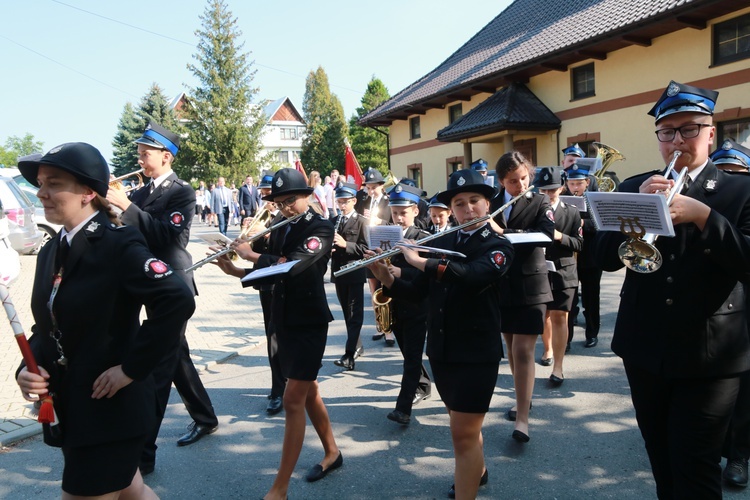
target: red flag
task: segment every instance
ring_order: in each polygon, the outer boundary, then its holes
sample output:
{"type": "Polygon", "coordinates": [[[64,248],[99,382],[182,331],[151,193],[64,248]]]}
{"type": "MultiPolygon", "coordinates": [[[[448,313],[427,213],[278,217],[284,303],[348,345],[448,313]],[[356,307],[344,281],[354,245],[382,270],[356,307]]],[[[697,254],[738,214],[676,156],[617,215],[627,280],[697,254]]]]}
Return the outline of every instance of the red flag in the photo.
{"type": "Polygon", "coordinates": [[[348,139],[345,139],[345,174],[346,182],[354,184],[360,189],[364,182],[364,178],[362,171],[349,143],[348,139]]]}
{"type": "Polygon", "coordinates": [[[301,172],[304,177],[306,185],[310,183],[309,182],[307,175],[299,158],[295,158],[295,169],[300,172],[301,172]]]}

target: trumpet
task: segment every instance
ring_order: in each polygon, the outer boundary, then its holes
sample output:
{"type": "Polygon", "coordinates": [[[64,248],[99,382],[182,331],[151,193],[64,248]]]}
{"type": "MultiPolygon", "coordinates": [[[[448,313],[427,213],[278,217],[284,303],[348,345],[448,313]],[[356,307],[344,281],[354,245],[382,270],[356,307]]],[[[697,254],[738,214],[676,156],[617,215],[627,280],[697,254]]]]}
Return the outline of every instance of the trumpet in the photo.
{"type": "Polygon", "coordinates": [[[125,193],[141,188],[144,184],[142,173],[145,172],[143,168],[138,170],[116,178],[109,181],[109,188],[117,190],[124,190],[125,193]],[[136,185],[132,185],[126,188],[124,188],[123,180],[130,177],[136,177],[137,181],[136,185]]]}
{"type": "MultiPolygon", "coordinates": [[[[624,232],[630,237],[618,247],[618,256],[625,266],[629,269],[639,273],[651,273],[656,271],[663,265],[663,259],[661,253],[654,245],[658,235],[650,233],[646,234],[644,229],[640,231],[624,232]]],[[[667,206],[671,205],[675,196],[683,190],[687,176],[688,168],[684,168],[679,175],[667,198],[667,206]]],[[[663,175],[668,179],[673,170],[678,159],[682,152],[677,150],[663,175]]]]}
{"type": "MultiPolygon", "coordinates": [[[[308,213],[306,211],[289,218],[281,221],[259,232],[246,240],[247,243],[251,243],[257,240],[275,230],[297,220],[308,213]]],[[[184,271],[190,272],[201,267],[206,264],[215,260],[222,256],[235,251],[229,245],[227,247],[210,255],[189,267],[184,271]]]]}
{"type": "MultiPolygon", "coordinates": [[[[490,214],[470,220],[462,224],[449,228],[442,232],[427,236],[415,242],[416,245],[421,245],[427,242],[457,231],[491,219],[497,216],[520,199],[526,196],[530,196],[534,186],[532,185],[490,214]]],[[[385,259],[389,259],[402,252],[401,248],[396,247],[389,250],[384,251],[372,257],[353,262],[345,266],[334,273],[334,277],[338,277],[345,274],[349,273],[378,261],[385,259]]]]}

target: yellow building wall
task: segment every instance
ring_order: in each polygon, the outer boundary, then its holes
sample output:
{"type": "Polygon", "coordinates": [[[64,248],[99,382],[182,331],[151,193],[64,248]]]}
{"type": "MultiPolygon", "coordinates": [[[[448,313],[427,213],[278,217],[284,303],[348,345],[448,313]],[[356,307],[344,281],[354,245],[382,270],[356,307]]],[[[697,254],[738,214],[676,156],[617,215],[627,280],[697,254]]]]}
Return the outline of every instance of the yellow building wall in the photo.
{"type": "MultiPolygon", "coordinates": [[[[619,150],[626,157],[626,161],[616,162],[610,167],[622,179],[640,172],[664,167],[655,138],[653,118],[647,115],[654,103],[628,105],[604,112],[584,109],[588,106],[607,103],[614,99],[633,97],[646,92],[663,91],[670,81],[690,82],[719,76],[750,68],[750,59],[712,67],[712,25],[750,12],[746,9],[714,20],[703,30],[688,28],[654,39],[650,47],[632,46],[608,54],[606,60],[595,62],[596,96],[571,101],[570,71],[545,73],[531,79],[527,84],[531,91],[554,112],[560,114],[583,107],[582,116],[563,120],[558,137],[556,132],[534,134],[514,135],[512,140],[536,139],[537,165],[559,165],[559,149],[567,146],[568,137],[598,133],[602,142],[619,150]]],[[[426,148],[391,155],[392,172],[398,177],[407,176],[407,165],[422,163],[423,187],[430,195],[446,187],[446,158],[463,156],[463,143],[440,143],[426,148]]],[[[409,141],[409,121],[395,121],[390,128],[392,150],[420,144],[429,145],[436,141],[437,132],[448,125],[448,104],[444,109],[430,110],[420,118],[421,139],[409,141]]],[[[716,89],[720,93],[715,113],[734,108],[750,108],[750,83],[742,83],[716,89]]],[[[499,142],[471,144],[473,159],[484,158],[492,166],[505,151],[501,137],[492,139],[499,142]]],[[[484,93],[473,97],[470,102],[462,102],[464,115],[491,95],[484,93]]],[[[576,65],[589,64],[591,60],[576,65]]]]}

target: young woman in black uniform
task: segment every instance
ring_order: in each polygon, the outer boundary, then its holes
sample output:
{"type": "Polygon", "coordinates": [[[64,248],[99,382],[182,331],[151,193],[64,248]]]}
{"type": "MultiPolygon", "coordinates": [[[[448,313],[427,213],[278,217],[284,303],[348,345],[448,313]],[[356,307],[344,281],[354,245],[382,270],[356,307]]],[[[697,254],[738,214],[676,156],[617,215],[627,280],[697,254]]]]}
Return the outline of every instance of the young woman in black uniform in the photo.
{"type": "MultiPolygon", "coordinates": [[[[515,257],[511,268],[501,281],[501,303],[502,331],[508,350],[508,358],[513,376],[516,395],[516,410],[509,410],[508,418],[516,422],[512,438],[524,443],[529,440],[528,421],[535,376],[534,351],[538,335],[543,333],[547,303],[552,300],[544,252],[548,243],[523,243],[514,245],[515,257]]],[[[529,193],[494,219],[493,228],[500,233],[541,233],[552,240],[554,235],[554,215],[546,195],[529,193]]],[[[493,200],[492,207],[493,211],[524,191],[529,185],[532,168],[530,162],[518,152],[509,152],[500,157],[496,165],[496,175],[502,189],[493,200]]]]}
{"type": "Polygon", "coordinates": [[[38,258],[31,302],[35,323],[30,343],[42,375],[31,373],[23,364],[16,377],[25,398],[51,392],[59,423],[54,434],[45,424],[45,443],[61,447],[65,461],[62,482],[63,498],[103,496],[129,498],[157,498],[143,482],[138,466],[147,435],[155,424],[155,412],[144,411],[154,406],[155,390],[150,373],[164,355],[177,348],[182,324],[191,316],[195,306],[191,290],[171,269],[152,255],[138,229],[119,225],[105,198],[108,189],[109,171],[106,161],[95,147],[83,143],[68,143],[54,148],[38,160],[19,161],[19,169],[24,177],[39,188],[38,195],[49,221],[63,225],[60,237],[45,245],[38,258]],[[144,305],[150,310],[148,320],[140,324],[139,313],[144,305]]]}
{"type": "MultiPolygon", "coordinates": [[[[426,297],[429,305],[427,351],[437,388],[449,412],[451,433],[455,456],[455,486],[452,491],[456,498],[475,498],[480,484],[487,483],[481,428],[496,384],[499,362],[503,353],[500,332],[500,299],[498,285],[502,275],[508,270],[514,251],[510,243],[491,229],[487,222],[481,222],[431,241],[430,246],[461,252],[467,257],[424,258],[414,251],[402,247],[404,258],[422,272],[409,281],[394,277],[382,260],[368,266],[385,287],[385,293],[406,300],[419,301],[426,297]]],[[[489,214],[490,200],[496,190],[484,183],[480,173],[464,168],[451,175],[446,190],[438,195],[440,200],[452,209],[459,224],[489,214]]]]}

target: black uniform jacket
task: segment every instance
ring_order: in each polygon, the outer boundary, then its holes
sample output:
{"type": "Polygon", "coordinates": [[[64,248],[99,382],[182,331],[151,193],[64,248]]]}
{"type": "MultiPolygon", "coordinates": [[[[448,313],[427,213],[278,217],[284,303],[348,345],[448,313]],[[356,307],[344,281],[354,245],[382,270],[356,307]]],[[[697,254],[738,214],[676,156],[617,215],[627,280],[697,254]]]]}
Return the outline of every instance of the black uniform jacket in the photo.
{"type": "MultiPolygon", "coordinates": [[[[748,338],[743,286],[738,280],[747,281],[750,276],[750,176],[733,176],[719,170],[710,161],[685,193],[709,206],[711,211],[703,232],[692,223],[675,225],[675,237],[659,237],[655,242],[663,258],[663,266],[653,273],[643,274],[627,270],[620,296],[620,303],[612,344],[613,351],[623,359],[653,373],[673,378],[716,377],[738,373],[750,369],[750,342],[748,338]]],[[[614,271],[624,267],[618,257],[618,247],[626,238],[622,233],[601,231],[596,236],[595,257],[605,271],[614,271]]],[[[622,181],[619,191],[638,192],[639,186],[649,177],[660,172],[651,172],[622,181]]]]}
{"type": "Polygon", "coordinates": [[[574,288],[578,286],[578,278],[576,262],[576,253],[581,251],[583,244],[583,233],[580,214],[577,207],[560,202],[554,212],[555,224],[555,229],[562,234],[562,240],[554,241],[552,246],[547,248],[546,258],[554,263],[556,271],[550,271],[548,275],[552,290],[561,290],[567,288],[574,288]]]}
{"type": "MultiPolygon", "coordinates": [[[[253,241],[251,246],[254,251],[261,254],[268,253],[270,248],[270,233],[253,241]]],[[[261,280],[257,280],[250,284],[254,289],[261,291],[270,291],[273,287],[272,282],[261,280]]],[[[279,210],[269,218],[264,225],[266,229],[284,220],[285,219],[279,210]]],[[[248,274],[254,270],[254,268],[245,269],[245,274],[248,274]]],[[[243,287],[248,286],[243,283],[243,287]]]]}
{"type": "Polygon", "coordinates": [[[332,248],[333,226],[328,219],[309,209],[305,216],[276,230],[271,233],[269,253],[261,255],[255,267],[259,269],[273,265],[285,256],[286,261],[301,260],[288,273],[271,276],[262,280],[273,283],[273,292],[271,323],[291,326],[314,325],[324,324],[333,320],[328,304],[324,287],[324,278],[332,248]]]}
{"type": "Polygon", "coordinates": [[[364,283],[366,280],[366,268],[364,267],[336,278],[332,275],[343,266],[351,262],[362,259],[369,245],[368,238],[369,231],[368,220],[353,210],[345,223],[341,214],[330,219],[335,228],[337,225],[337,231],[346,241],[346,247],[342,248],[334,245],[331,258],[331,281],[340,284],[351,284],[364,283]]]}
{"type": "Polygon", "coordinates": [[[188,183],[177,178],[177,174],[173,173],[151,194],[149,184],[133,192],[130,199],[132,203],[122,214],[121,219],[124,224],[137,226],[143,234],[150,249],[156,257],[165,261],[183,278],[193,290],[197,294],[192,272],[186,274],[184,270],[192,265],[192,258],[186,249],[190,235],[190,230],[196,202],[194,191],[188,183]]]}
{"type": "MultiPolygon", "coordinates": [[[[525,243],[514,245],[515,254],[511,268],[501,281],[502,303],[504,307],[523,305],[543,304],[552,301],[552,296],[548,276],[544,249],[552,243],[525,243]]],[[[549,198],[545,195],[535,193],[518,200],[512,208],[509,221],[505,221],[504,215],[500,213],[493,219],[508,233],[542,232],[552,240],[554,236],[554,215],[550,205],[549,198]]],[[[493,212],[504,204],[504,190],[502,188],[490,204],[493,212]]]]}
{"type": "MultiPolygon", "coordinates": [[[[403,324],[420,323],[423,325],[427,312],[427,306],[425,302],[426,296],[422,295],[409,300],[403,300],[403,297],[397,297],[391,304],[394,318],[394,322],[403,324]]],[[[390,259],[391,264],[401,269],[401,279],[407,281],[412,281],[423,273],[415,268],[407,262],[403,254],[399,253],[390,259]]],[[[404,239],[417,241],[430,235],[427,232],[414,226],[409,226],[404,233],[404,239]]]]}
{"type": "Polygon", "coordinates": [[[60,238],[53,240],[43,247],[38,258],[31,303],[35,323],[30,343],[37,362],[51,373],[50,390],[54,395],[54,405],[62,427],[65,446],[76,447],[117,441],[149,432],[155,423],[153,381],[148,375],[164,355],[177,349],[181,327],[193,313],[195,305],[191,290],[164,263],[153,256],[139,231],[131,226],[114,227],[101,211],[74,237],[53,306],[68,366],[61,369],[56,363],[59,357],[54,340],[50,336],[52,321],[47,305],[53,286],[53,278],[60,238]],[[105,370],[121,364],[125,374],[135,380],[110,398],[92,399],[93,382],[105,370]],[[150,309],[149,319],[139,324],[139,314],[142,304],[150,309]]]}
{"type": "Polygon", "coordinates": [[[474,233],[467,241],[457,246],[457,232],[450,233],[429,242],[429,246],[457,251],[465,254],[466,258],[449,257],[445,259],[429,258],[423,273],[419,272],[412,280],[397,278],[386,293],[398,298],[413,301],[428,298],[429,313],[427,321],[428,329],[427,352],[429,359],[446,362],[481,363],[499,361],[503,354],[500,323],[500,296],[499,283],[503,274],[510,268],[514,253],[514,249],[507,239],[494,232],[488,224],[474,233]]]}
{"type": "MultiPolygon", "coordinates": [[[[382,219],[382,223],[392,223],[392,216],[389,205],[389,197],[385,193],[380,199],[378,203],[378,211],[377,216],[382,219]]],[[[357,195],[357,201],[355,205],[355,209],[359,214],[363,215],[366,209],[370,210],[371,198],[367,193],[367,191],[359,191],[357,195]]]]}

